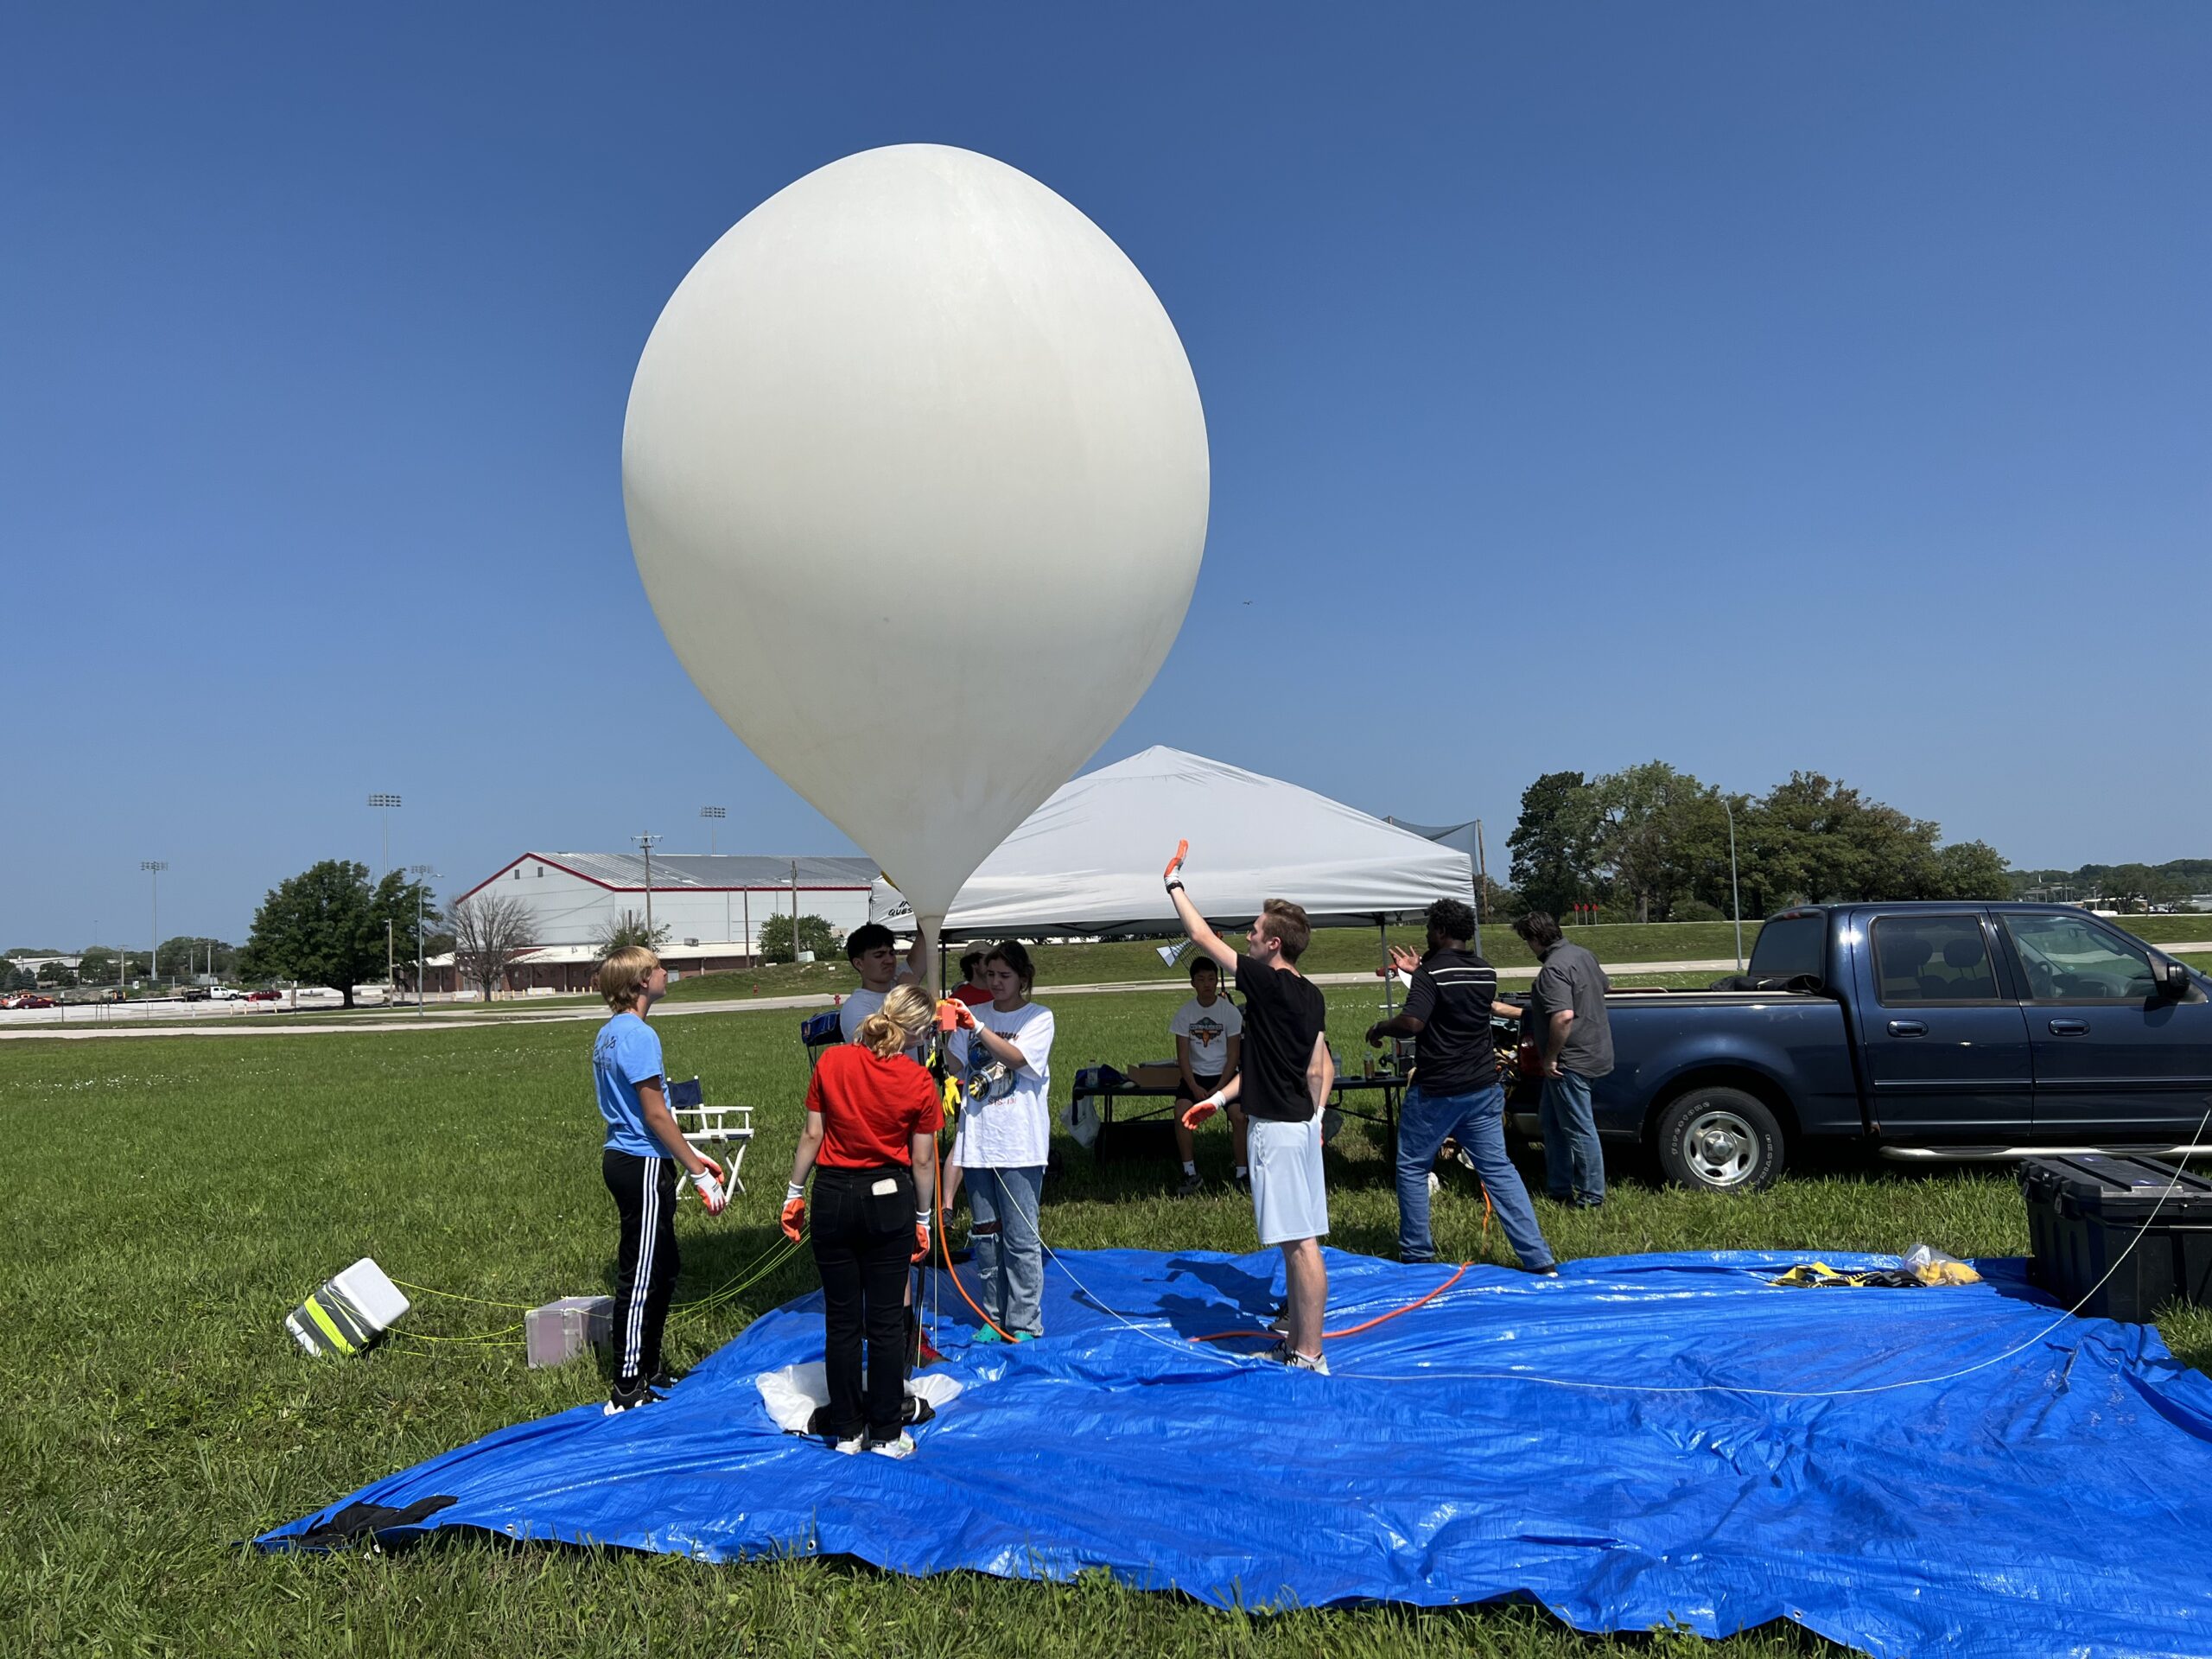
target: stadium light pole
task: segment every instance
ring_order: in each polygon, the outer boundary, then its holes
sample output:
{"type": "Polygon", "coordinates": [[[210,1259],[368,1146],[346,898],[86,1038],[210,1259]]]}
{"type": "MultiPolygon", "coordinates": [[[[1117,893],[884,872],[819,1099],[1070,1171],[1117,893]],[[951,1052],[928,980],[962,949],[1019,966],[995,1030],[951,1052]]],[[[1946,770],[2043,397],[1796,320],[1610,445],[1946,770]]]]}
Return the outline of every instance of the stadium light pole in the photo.
{"type": "Polygon", "coordinates": [[[377,792],[368,795],[367,803],[370,807],[379,810],[382,816],[383,833],[383,862],[378,873],[380,876],[390,869],[389,846],[389,810],[402,807],[402,797],[397,793],[377,792]]]}
{"type": "Polygon", "coordinates": [[[424,944],[423,911],[424,881],[439,877],[439,873],[430,867],[420,864],[408,867],[408,874],[415,879],[417,905],[417,1018],[425,1017],[425,997],[427,960],[424,944]]]}
{"type": "Polygon", "coordinates": [[[149,931],[151,937],[151,953],[149,957],[149,982],[158,981],[158,874],[169,867],[165,861],[142,861],[140,868],[150,874],[149,931]]]}
{"type": "Polygon", "coordinates": [[[651,861],[652,848],[662,838],[658,834],[640,833],[632,837],[643,849],[645,862],[645,920],[648,948],[652,944],[654,934],[652,914],[652,890],[651,861]]]}
{"type": "Polygon", "coordinates": [[[716,853],[715,826],[718,822],[727,818],[727,810],[721,806],[702,806],[699,811],[699,816],[709,822],[710,839],[710,856],[716,853]]]}

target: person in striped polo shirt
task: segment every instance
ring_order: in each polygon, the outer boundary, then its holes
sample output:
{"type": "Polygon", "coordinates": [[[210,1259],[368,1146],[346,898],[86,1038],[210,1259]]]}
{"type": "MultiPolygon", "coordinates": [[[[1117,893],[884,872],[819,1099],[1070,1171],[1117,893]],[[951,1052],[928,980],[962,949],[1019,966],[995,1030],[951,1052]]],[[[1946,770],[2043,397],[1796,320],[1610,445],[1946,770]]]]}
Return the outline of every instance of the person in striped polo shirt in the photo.
{"type": "Polygon", "coordinates": [[[1412,975],[1405,1007],[1395,1019],[1372,1026],[1366,1034],[1370,1045],[1379,1048],[1386,1039],[1411,1037],[1415,1042],[1415,1067],[1399,1119],[1396,1174],[1400,1213],[1399,1253],[1402,1261],[1422,1263],[1435,1259],[1430,1217],[1429,1173],[1446,1139],[1454,1138],[1472,1160],[1504,1232],[1524,1269],[1541,1274],[1556,1272],[1553,1255],[1541,1233],[1525,1186],[1507,1154],[1503,1132],[1503,1092],[1497,1077],[1492,1014],[1519,1020],[1520,1007],[1498,1001],[1496,969],[1467,948],[1475,927],[1471,906],[1449,898],[1432,904],[1426,912],[1428,950],[1415,964],[1411,951],[1394,947],[1393,964],[1412,975]]]}

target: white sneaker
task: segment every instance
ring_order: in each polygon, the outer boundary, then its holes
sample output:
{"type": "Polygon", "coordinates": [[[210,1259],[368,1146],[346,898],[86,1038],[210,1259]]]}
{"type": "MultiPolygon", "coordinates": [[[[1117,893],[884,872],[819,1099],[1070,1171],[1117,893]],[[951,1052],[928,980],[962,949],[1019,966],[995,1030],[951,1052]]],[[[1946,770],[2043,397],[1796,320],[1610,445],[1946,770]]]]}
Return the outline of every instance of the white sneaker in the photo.
{"type": "Polygon", "coordinates": [[[1295,1351],[1287,1338],[1270,1352],[1270,1357],[1288,1367],[1324,1376],[1332,1375],[1325,1355],[1310,1356],[1295,1351]]]}
{"type": "Polygon", "coordinates": [[[888,1440],[871,1440],[868,1449],[876,1454],[895,1459],[903,1459],[912,1455],[917,1447],[911,1435],[902,1431],[895,1439],[888,1440]]]}
{"type": "Polygon", "coordinates": [[[856,1455],[867,1448],[867,1438],[863,1435],[837,1441],[834,1448],[836,1452],[845,1455],[856,1455]]]}

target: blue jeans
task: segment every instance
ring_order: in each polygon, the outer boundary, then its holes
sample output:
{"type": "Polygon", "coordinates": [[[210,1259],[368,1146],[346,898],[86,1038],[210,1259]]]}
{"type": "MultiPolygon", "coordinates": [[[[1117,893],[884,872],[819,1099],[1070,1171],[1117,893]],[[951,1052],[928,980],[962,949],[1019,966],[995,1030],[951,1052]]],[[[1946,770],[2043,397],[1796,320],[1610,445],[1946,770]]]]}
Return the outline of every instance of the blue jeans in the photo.
{"type": "Polygon", "coordinates": [[[1503,1091],[1496,1083],[1471,1093],[1430,1096],[1417,1085],[1407,1090],[1398,1124],[1396,1179],[1400,1216],[1399,1253],[1404,1262],[1433,1261],[1428,1176],[1445,1139],[1454,1138],[1471,1159],[1503,1230],[1522,1266],[1532,1270],[1552,1265],[1554,1258],[1541,1232],[1526,1188],[1507,1154],[1503,1126],[1503,1091]]]}
{"type": "Polygon", "coordinates": [[[1548,1195],[1556,1200],[1590,1208],[1602,1204],[1606,1194],[1602,1152],[1592,1114],[1591,1080],[1569,1071],[1543,1080],[1539,1119],[1545,1151],[1548,1195]]]}
{"type": "Polygon", "coordinates": [[[967,1168],[963,1179],[971,1206],[970,1243],[980,1283],[982,1309],[1008,1335],[1040,1336],[1044,1262],[1039,1217],[1045,1166],[967,1168]]]}

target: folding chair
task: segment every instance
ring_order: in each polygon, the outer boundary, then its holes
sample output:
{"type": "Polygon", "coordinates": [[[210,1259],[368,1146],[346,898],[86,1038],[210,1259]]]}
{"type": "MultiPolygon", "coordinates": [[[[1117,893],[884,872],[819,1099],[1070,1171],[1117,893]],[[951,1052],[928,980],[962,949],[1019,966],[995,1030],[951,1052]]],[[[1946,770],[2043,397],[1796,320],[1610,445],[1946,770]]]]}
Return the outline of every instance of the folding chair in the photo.
{"type": "Polygon", "coordinates": [[[734,1194],[746,1191],[739,1174],[745,1154],[753,1135],[751,1106],[711,1106],[704,1103],[702,1082],[696,1077],[671,1084],[666,1103],[679,1130],[694,1148],[721,1162],[728,1189],[734,1194]]]}
{"type": "Polygon", "coordinates": [[[803,1018],[801,1023],[802,1041],[808,1053],[810,1071],[825,1051],[843,1042],[841,1009],[833,1007],[803,1018]]]}

